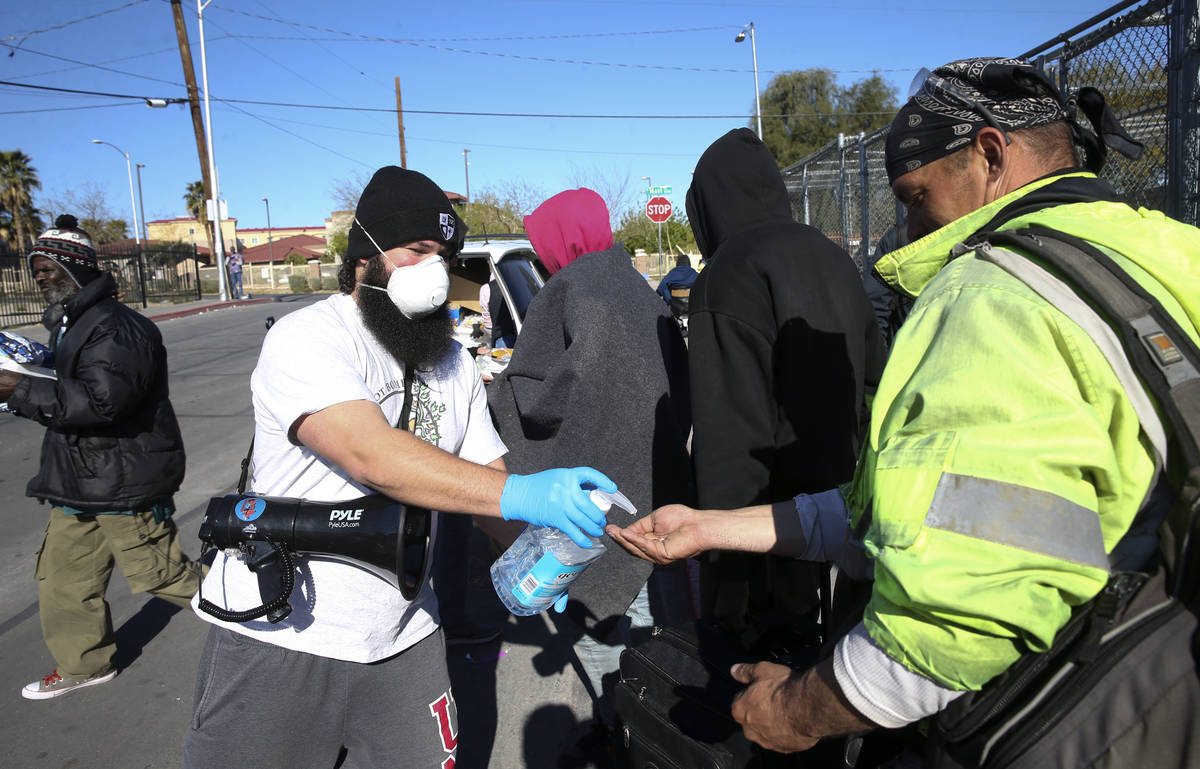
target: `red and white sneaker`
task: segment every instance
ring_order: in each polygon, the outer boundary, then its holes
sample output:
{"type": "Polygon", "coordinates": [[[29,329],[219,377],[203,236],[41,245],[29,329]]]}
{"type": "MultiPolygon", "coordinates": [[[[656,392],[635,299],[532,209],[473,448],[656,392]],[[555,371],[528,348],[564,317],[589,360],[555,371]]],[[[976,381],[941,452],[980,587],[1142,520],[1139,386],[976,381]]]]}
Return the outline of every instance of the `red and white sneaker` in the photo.
{"type": "Polygon", "coordinates": [[[55,670],[50,674],[23,687],[22,696],[28,699],[47,699],[57,697],[81,688],[105,683],[114,679],[118,671],[114,670],[87,678],[71,677],[63,677],[55,670]]]}

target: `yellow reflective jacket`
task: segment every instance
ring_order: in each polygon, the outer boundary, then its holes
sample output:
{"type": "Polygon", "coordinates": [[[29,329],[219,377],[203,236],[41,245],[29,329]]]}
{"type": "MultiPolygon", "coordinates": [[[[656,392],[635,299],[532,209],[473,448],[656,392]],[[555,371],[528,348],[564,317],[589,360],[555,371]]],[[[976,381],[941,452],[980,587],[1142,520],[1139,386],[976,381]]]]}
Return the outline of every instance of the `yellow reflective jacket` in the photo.
{"type": "Polygon", "coordinates": [[[1059,189],[1112,190],[1089,173],[1069,173],[1038,180],[881,259],[875,270],[891,285],[919,299],[898,334],[872,408],[870,431],[854,480],[843,490],[854,522],[871,510],[865,545],[875,561],[875,587],[863,620],[875,643],[907,667],[951,689],[977,689],[1028,651],[1045,651],[1073,608],[1097,595],[1107,581],[1110,555],[1150,492],[1156,460],[1124,388],[1089,335],[1017,278],[970,252],[951,260],[951,247],[982,229],[1016,229],[1035,223],[1086,239],[1114,257],[1120,266],[1156,296],[1192,338],[1200,338],[1200,231],[1154,212],[1087,195],[1056,195],[1059,189]]]}

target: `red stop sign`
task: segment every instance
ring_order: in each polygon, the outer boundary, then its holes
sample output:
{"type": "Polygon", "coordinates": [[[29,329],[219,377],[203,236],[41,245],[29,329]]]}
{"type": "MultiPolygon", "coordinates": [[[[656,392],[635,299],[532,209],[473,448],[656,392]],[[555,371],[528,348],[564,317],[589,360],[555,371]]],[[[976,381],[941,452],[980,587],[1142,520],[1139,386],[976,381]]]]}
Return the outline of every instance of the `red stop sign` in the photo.
{"type": "Polygon", "coordinates": [[[645,212],[647,216],[652,222],[659,223],[667,221],[672,216],[672,204],[667,198],[660,196],[650,197],[645,206],[645,212]]]}

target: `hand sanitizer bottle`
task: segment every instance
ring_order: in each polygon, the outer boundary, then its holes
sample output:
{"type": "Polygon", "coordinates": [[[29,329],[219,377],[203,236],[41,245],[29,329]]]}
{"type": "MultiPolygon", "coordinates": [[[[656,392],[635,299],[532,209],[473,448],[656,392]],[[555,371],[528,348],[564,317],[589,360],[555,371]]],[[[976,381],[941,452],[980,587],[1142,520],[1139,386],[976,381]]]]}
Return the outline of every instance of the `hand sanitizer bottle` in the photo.
{"type": "MultiPolygon", "coordinates": [[[[565,534],[552,527],[528,526],[491,567],[491,577],[497,594],[506,607],[515,615],[527,616],[539,613],[552,606],[589,564],[602,556],[606,549],[600,539],[590,537],[593,547],[581,548],[565,534]]],[[[595,489],[590,492],[589,498],[606,513],[614,503],[635,515],[637,510],[623,494],[595,489]]]]}

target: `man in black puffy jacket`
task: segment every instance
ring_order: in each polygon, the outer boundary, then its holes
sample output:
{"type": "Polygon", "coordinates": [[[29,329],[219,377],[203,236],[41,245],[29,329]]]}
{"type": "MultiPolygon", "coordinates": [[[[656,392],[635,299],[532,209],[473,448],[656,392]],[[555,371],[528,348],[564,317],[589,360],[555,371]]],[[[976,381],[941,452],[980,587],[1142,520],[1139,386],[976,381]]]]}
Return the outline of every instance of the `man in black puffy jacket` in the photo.
{"type": "Polygon", "coordinates": [[[43,636],[58,668],[22,688],[25,699],[46,699],[111,680],[116,674],[114,636],[105,594],[114,564],[120,568],[131,588],[185,607],[198,587],[199,565],[183,556],[172,520],[173,498],[184,476],[185,456],[178,424],[168,396],[166,352],[154,323],[117,301],[113,274],[100,271],[91,241],[73,216],[63,215],[37,241],[28,258],[33,276],[49,304],[42,321],[49,330],[57,380],[0,371],[0,400],[13,412],[47,426],[38,475],[27,485],[27,494],[53,506],[36,567],[43,636]]]}

